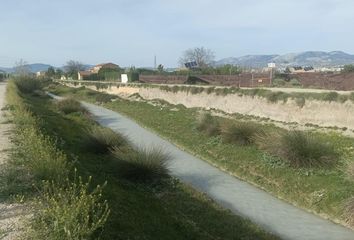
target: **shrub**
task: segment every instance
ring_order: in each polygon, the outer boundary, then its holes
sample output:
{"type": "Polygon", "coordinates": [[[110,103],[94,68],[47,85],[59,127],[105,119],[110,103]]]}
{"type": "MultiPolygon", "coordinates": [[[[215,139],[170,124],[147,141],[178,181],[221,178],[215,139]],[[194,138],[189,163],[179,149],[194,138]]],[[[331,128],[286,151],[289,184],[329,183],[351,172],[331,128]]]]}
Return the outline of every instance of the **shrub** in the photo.
{"type": "Polygon", "coordinates": [[[266,96],[266,100],[267,98],[268,102],[275,103],[280,100],[284,100],[282,101],[285,102],[287,101],[287,94],[282,92],[268,92],[266,96]]]}
{"type": "Polygon", "coordinates": [[[200,131],[204,132],[209,136],[215,136],[219,134],[220,134],[220,125],[217,119],[207,113],[200,115],[197,121],[197,129],[200,131]]]}
{"type": "Polygon", "coordinates": [[[229,143],[240,145],[249,145],[254,143],[256,137],[264,134],[262,127],[256,124],[247,122],[239,122],[239,123],[228,125],[222,132],[222,137],[224,142],[229,143]]]}
{"type": "Polygon", "coordinates": [[[303,108],[306,102],[306,99],[303,97],[298,97],[295,99],[295,103],[296,103],[298,107],[303,108]]]}
{"type": "Polygon", "coordinates": [[[294,130],[277,135],[269,136],[265,138],[262,145],[267,150],[271,153],[280,157],[288,161],[292,166],[297,167],[330,167],[334,165],[338,160],[339,156],[335,148],[314,135],[313,133],[294,130]]]}
{"type": "Polygon", "coordinates": [[[103,154],[108,152],[115,147],[117,148],[126,147],[128,144],[128,140],[124,137],[123,136],[112,131],[111,129],[97,126],[94,126],[88,133],[86,137],[83,142],[83,143],[85,147],[88,151],[96,153],[103,154]]]}
{"type": "Polygon", "coordinates": [[[290,85],[295,86],[301,86],[301,84],[298,79],[292,79],[289,81],[290,85]]]}
{"type": "Polygon", "coordinates": [[[41,84],[40,80],[31,77],[27,77],[23,76],[24,77],[18,77],[14,78],[14,81],[18,89],[23,93],[31,93],[37,90],[41,89],[41,84]]]}
{"type": "Polygon", "coordinates": [[[326,101],[330,101],[328,102],[335,101],[338,99],[339,95],[337,92],[328,92],[330,93],[325,93],[323,96],[323,100],[326,101]]]}
{"type": "Polygon", "coordinates": [[[36,180],[51,180],[60,181],[68,176],[70,166],[67,162],[67,158],[65,154],[57,149],[55,143],[48,137],[36,130],[34,126],[21,130],[17,133],[15,139],[17,145],[15,150],[13,154],[14,163],[18,166],[24,166],[29,169],[30,173],[33,175],[36,180]]]}
{"type": "Polygon", "coordinates": [[[67,180],[65,185],[58,185],[52,182],[44,182],[42,191],[40,195],[34,202],[35,209],[33,219],[29,226],[30,228],[27,233],[31,239],[36,239],[40,240],[49,239],[56,240],[91,239],[95,232],[103,227],[108,218],[110,212],[107,201],[102,200],[102,187],[98,185],[93,191],[90,191],[90,179],[87,183],[83,183],[80,177],[78,183],[67,180]]]}
{"type": "Polygon", "coordinates": [[[68,114],[76,112],[87,113],[87,110],[82,106],[80,102],[72,98],[66,98],[66,99],[58,101],[57,104],[59,110],[66,114],[68,114]]]}
{"type": "Polygon", "coordinates": [[[275,79],[272,81],[272,85],[277,87],[278,86],[285,86],[286,84],[285,80],[281,79],[275,79]]]}
{"type": "Polygon", "coordinates": [[[114,96],[109,94],[101,93],[97,95],[96,98],[96,102],[105,103],[111,102],[111,100],[117,98],[114,96]]]}
{"type": "Polygon", "coordinates": [[[168,163],[171,159],[170,155],[165,153],[161,149],[157,148],[139,148],[124,152],[119,148],[114,148],[112,153],[116,160],[119,166],[118,171],[119,175],[129,180],[140,182],[152,182],[161,180],[163,178],[167,177],[169,172],[168,167],[168,163]]]}
{"type": "Polygon", "coordinates": [[[354,92],[351,92],[349,96],[349,98],[353,103],[354,101],[354,92]]]}

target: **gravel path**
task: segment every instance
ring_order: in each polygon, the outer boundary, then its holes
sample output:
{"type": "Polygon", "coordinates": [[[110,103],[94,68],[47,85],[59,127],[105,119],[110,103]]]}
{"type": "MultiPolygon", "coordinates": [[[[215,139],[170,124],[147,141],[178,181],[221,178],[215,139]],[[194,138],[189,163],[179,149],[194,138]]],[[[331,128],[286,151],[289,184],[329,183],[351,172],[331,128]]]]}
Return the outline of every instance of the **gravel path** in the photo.
{"type": "Polygon", "coordinates": [[[83,104],[96,118],[101,125],[108,127],[115,131],[126,135],[135,145],[147,147],[152,146],[159,146],[169,152],[173,158],[170,167],[172,174],[184,182],[205,193],[225,208],[229,209],[236,214],[243,216],[260,225],[269,231],[279,236],[284,239],[299,240],[354,240],[354,232],[344,227],[323,219],[307,212],[276,198],[252,185],[233,177],[198,158],[181,150],[174,145],[158,136],[150,131],[143,128],[128,118],[120,114],[105,108],[83,102],[83,104]]]}
{"type": "MultiPolygon", "coordinates": [[[[0,198],[0,239],[5,240],[11,240],[19,238],[21,228],[20,223],[25,213],[24,211],[25,209],[23,205],[15,204],[11,204],[4,202],[0,198]]],[[[5,115],[7,111],[1,110],[0,113],[0,167],[1,169],[6,162],[8,157],[8,151],[11,146],[10,137],[12,125],[8,123],[5,123],[6,119],[5,115]]],[[[5,102],[6,82],[0,82],[0,110],[5,106],[5,102]]]]}

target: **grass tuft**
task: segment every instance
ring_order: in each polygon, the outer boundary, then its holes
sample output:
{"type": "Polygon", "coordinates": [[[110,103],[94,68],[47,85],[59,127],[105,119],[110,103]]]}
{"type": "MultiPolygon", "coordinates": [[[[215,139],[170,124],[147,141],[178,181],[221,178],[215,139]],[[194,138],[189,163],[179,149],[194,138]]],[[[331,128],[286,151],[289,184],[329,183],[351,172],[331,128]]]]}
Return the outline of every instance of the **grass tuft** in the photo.
{"type": "Polygon", "coordinates": [[[217,119],[212,116],[208,113],[203,113],[205,114],[200,115],[198,119],[197,120],[197,130],[204,132],[209,136],[215,136],[221,133],[220,125],[217,119]]]}
{"type": "Polygon", "coordinates": [[[222,137],[224,142],[229,143],[240,145],[250,145],[254,143],[255,141],[256,136],[263,135],[264,133],[262,126],[258,125],[254,123],[244,122],[238,122],[240,123],[232,124],[226,126],[225,130],[222,131],[222,137]]]}
{"type": "Polygon", "coordinates": [[[102,154],[107,153],[115,147],[115,148],[119,148],[126,147],[128,144],[128,140],[123,136],[112,131],[111,129],[97,126],[94,126],[93,128],[89,130],[85,139],[84,140],[84,145],[87,150],[87,151],[95,153],[102,154]]]}
{"type": "Polygon", "coordinates": [[[287,160],[293,167],[305,167],[309,168],[316,167],[332,167],[337,163],[339,156],[338,152],[336,151],[334,147],[313,134],[313,133],[294,130],[288,131],[279,135],[274,134],[263,139],[263,143],[262,146],[271,153],[280,157],[287,160]]]}
{"type": "Polygon", "coordinates": [[[124,152],[118,148],[114,148],[112,153],[119,165],[118,170],[119,175],[129,180],[139,182],[155,182],[160,180],[168,176],[169,172],[168,167],[168,163],[171,159],[170,155],[166,153],[160,148],[138,148],[130,151],[124,152]]]}
{"type": "Polygon", "coordinates": [[[68,114],[76,112],[87,113],[87,110],[82,106],[80,102],[72,98],[67,98],[62,100],[61,100],[57,102],[57,106],[59,110],[66,114],[68,114]]]}

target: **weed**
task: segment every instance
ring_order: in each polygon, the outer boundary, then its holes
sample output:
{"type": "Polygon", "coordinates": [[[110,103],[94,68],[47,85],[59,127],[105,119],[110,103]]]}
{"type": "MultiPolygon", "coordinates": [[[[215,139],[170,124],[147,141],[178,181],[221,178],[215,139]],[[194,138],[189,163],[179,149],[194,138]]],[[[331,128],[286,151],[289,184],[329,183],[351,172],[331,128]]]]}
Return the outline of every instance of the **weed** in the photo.
{"type": "Polygon", "coordinates": [[[229,143],[240,145],[249,145],[254,143],[255,141],[255,137],[264,134],[264,132],[261,126],[253,123],[247,122],[240,122],[226,126],[225,130],[222,131],[222,137],[224,142],[229,143]]]}
{"type": "Polygon", "coordinates": [[[304,97],[297,97],[296,99],[295,97],[295,101],[296,105],[300,108],[303,108],[305,106],[306,100],[304,97]]]}
{"type": "Polygon", "coordinates": [[[30,77],[16,77],[15,79],[14,77],[14,82],[19,90],[23,93],[31,93],[35,91],[35,90],[39,90],[41,88],[41,84],[40,80],[30,77]]]}
{"type": "Polygon", "coordinates": [[[86,184],[80,178],[78,182],[66,180],[66,184],[62,185],[57,185],[56,183],[47,181],[43,183],[43,189],[40,195],[34,202],[34,217],[30,224],[30,228],[27,233],[31,239],[39,239],[37,240],[51,239],[56,240],[91,239],[95,232],[103,227],[108,218],[110,211],[107,202],[102,200],[102,187],[98,185],[93,191],[90,191],[90,179],[86,184]]]}
{"type": "Polygon", "coordinates": [[[76,112],[87,113],[87,110],[82,106],[80,102],[72,98],[67,98],[62,100],[61,100],[57,102],[57,106],[59,110],[66,114],[68,114],[76,112]]]}
{"type": "Polygon", "coordinates": [[[124,152],[119,148],[114,148],[112,153],[118,163],[119,167],[118,169],[119,175],[130,180],[140,182],[151,182],[158,181],[163,178],[167,177],[169,172],[168,167],[168,163],[171,159],[170,155],[165,153],[164,151],[158,148],[139,148],[129,151],[124,152]]]}
{"type": "Polygon", "coordinates": [[[328,144],[328,143],[317,137],[312,133],[293,130],[284,133],[277,137],[270,139],[268,137],[268,142],[266,145],[270,146],[271,152],[287,160],[292,166],[297,167],[330,167],[335,165],[338,160],[339,155],[333,146],[328,144]]]}
{"type": "Polygon", "coordinates": [[[101,93],[99,94],[97,94],[96,98],[96,102],[105,103],[111,102],[111,101],[117,97],[114,96],[109,94],[101,93]]]}
{"type": "Polygon", "coordinates": [[[328,92],[330,93],[325,93],[323,96],[323,100],[326,101],[332,102],[333,101],[337,101],[339,96],[340,95],[336,92],[328,92]]]}
{"type": "Polygon", "coordinates": [[[89,130],[85,139],[84,140],[84,145],[86,150],[94,153],[103,154],[108,152],[115,147],[118,148],[126,147],[128,144],[128,140],[124,137],[123,136],[112,131],[111,129],[97,126],[95,126],[90,130],[89,130]]]}
{"type": "Polygon", "coordinates": [[[212,116],[208,113],[203,113],[205,114],[200,115],[198,119],[197,120],[197,129],[200,131],[204,132],[209,136],[215,136],[219,134],[220,134],[220,125],[217,119],[212,116]]]}

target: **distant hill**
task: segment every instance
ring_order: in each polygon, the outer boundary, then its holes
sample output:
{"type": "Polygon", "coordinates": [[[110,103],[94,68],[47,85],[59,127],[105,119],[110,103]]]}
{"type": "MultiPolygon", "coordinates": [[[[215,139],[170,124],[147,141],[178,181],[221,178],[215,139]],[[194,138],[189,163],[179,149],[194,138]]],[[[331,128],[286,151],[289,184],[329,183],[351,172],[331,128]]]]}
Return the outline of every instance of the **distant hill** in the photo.
{"type": "Polygon", "coordinates": [[[353,55],[340,51],[325,52],[319,51],[306,51],[308,52],[297,53],[293,53],[282,55],[249,55],[241,57],[235,58],[234,57],[222,59],[215,62],[216,67],[217,66],[228,64],[237,65],[244,67],[253,67],[257,68],[262,67],[266,67],[268,63],[272,62],[276,63],[279,67],[294,66],[298,65],[303,66],[315,66],[313,67],[336,66],[350,64],[354,64],[354,55],[353,55]]]}
{"type": "MultiPolygon", "coordinates": [[[[50,66],[51,68],[51,65],[39,63],[34,63],[36,64],[30,64],[26,65],[29,69],[31,72],[35,73],[41,71],[47,71],[50,66]]],[[[15,71],[15,67],[11,68],[0,67],[0,70],[4,71],[8,73],[13,73],[15,71]]]]}

